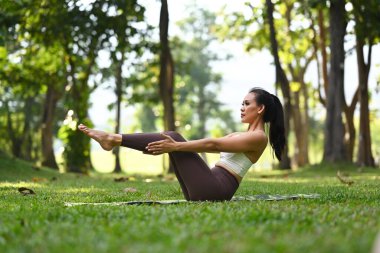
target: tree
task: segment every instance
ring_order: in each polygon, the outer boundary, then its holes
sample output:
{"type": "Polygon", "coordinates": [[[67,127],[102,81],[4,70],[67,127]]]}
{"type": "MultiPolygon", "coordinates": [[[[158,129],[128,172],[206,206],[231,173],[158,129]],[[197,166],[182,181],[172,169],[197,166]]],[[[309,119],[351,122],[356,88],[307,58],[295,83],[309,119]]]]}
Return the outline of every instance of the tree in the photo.
{"type": "MultiPolygon", "coordinates": [[[[270,37],[271,51],[274,59],[276,75],[276,84],[279,84],[284,98],[283,105],[284,103],[285,125],[285,135],[287,139],[289,133],[290,127],[291,105],[291,101],[289,83],[288,79],[281,65],[278,50],[278,43],[276,37],[276,32],[274,24],[273,13],[273,8],[274,10],[273,4],[271,0],[266,0],[266,8],[269,26],[270,33],[270,37]]],[[[291,167],[290,160],[288,156],[288,147],[286,146],[281,158],[280,167],[283,169],[290,169],[291,167]]]]}
{"type": "Polygon", "coordinates": [[[92,126],[88,114],[88,110],[90,106],[89,99],[91,92],[97,88],[98,83],[92,82],[90,78],[94,71],[96,66],[96,61],[99,51],[107,46],[115,24],[108,22],[112,11],[113,6],[104,0],[91,3],[85,3],[81,1],[72,1],[68,2],[58,1],[41,2],[37,1],[32,1],[28,11],[28,21],[26,28],[31,36],[38,38],[40,42],[50,47],[56,45],[62,49],[63,54],[66,85],[64,97],[67,108],[67,117],[59,133],[65,145],[65,149],[64,153],[67,170],[74,172],[87,172],[91,166],[90,155],[90,140],[78,131],[76,127],[79,122],[92,126]]]}
{"type": "MultiPolygon", "coordinates": [[[[329,42],[329,35],[326,31],[325,17],[327,14],[328,9],[325,1],[310,1],[310,6],[312,9],[316,9],[317,17],[312,16],[313,10],[306,8],[308,13],[309,19],[313,22],[311,27],[314,35],[312,40],[316,58],[319,78],[317,92],[318,90],[319,100],[324,107],[326,107],[326,99],[321,93],[328,94],[328,75],[327,71],[328,67],[327,63],[328,63],[329,54],[326,49],[329,42]],[[318,55],[319,51],[321,55],[322,61],[320,62],[318,55]],[[318,20],[317,24],[314,24],[314,19],[318,20]]],[[[347,159],[352,162],[353,158],[354,149],[356,134],[354,123],[354,114],[358,100],[359,89],[357,89],[354,93],[351,103],[347,104],[345,97],[343,95],[343,109],[345,118],[344,122],[345,126],[345,141],[344,139],[347,155],[347,159]]]]}
{"type": "Polygon", "coordinates": [[[56,105],[64,86],[63,75],[63,71],[59,68],[62,64],[62,50],[56,47],[52,47],[48,49],[41,44],[37,37],[30,35],[35,33],[30,32],[31,24],[29,8],[33,1],[25,1],[26,8],[19,2],[10,2],[1,6],[4,8],[5,18],[3,24],[4,43],[6,48],[11,50],[4,56],[8,58],[7,67],[2,69],[4,74],[3,81],[8,83],[8,94],[13,94],[15,100],[12,105],[25,105],[24,115],[25,121],[21,124],[17,122],[17,117],[14,116],[17,112],[16,106],[6,107],[12,110],[13,116],[8,116],[8,130],[11,131],[9,136],[17,136],[17,138],[11,138],[15,144],[14,147],[18,146],[23,147],[24,151],[15,149],[14,151],[24,159],[31,159],[35,160],[39,158],[39,150],[41,150],[42,165],[48,166],[54,168],[58,168],[55,160],[53,148],[53,129],[56,125],[54,119],[56,105]],[[17,126],[24,124],[24,131],[17,133],[17,126]],[[15,55],[19,56],[20,61],[14,62],[12,60],[15,55]],[[39,131],[42,137],[36,136],[39,131]],[[43,110],[35,109],[43,107],[43,110]],[[40,141],[40,145],[36,144],[40,141]]]}
{"type": "MultiPolygon", "coordinates": [[[[115,13],[110,13],[107,23],[113,24],[112,30],[113,30],[110,40],[115,39],[117,43],[109,43],[111,66],[101,70],[102,71],[104,79],[113,79],[115,84],[114,90],[116,97],[116,109],[115,132],[120,133],[120,127],[121,105],[129,82],[131,82],[133,78],[131,76],[134,71],[134,63],[132,59],[136,60],[136,58],[141,57],[144,48],[148,47],[144,34],[150,30],[148,26],[145,31],[136,27],[144,21],[144,14],[145,8],[138,4],[137,1],[133,1],[121,0],[111,5],[118,11],[115,13]],[[123,67],[127,68],[129,77],[127,78],[127,74],[123,74],[123,67]]],[[[115,172],[121,172],[119,152],[119,147],[115,147],[113,150],[115,157],[115,172]]]]}
{"type": "MultiPolygon", "coordinates": [[[[309,67],[311,62],[315,59],[316,53],[313,47],[313,23],[307,12],[309,6],[304,2],[289,0],[284,1],[277,1],[273,4],[272,2],[264,1],[253,5],[248,3],[246,5],[250,8],[252,15],[248,19],[246,14],[238,13],[229,14],[222,31],[222,35],[228,38],[237,39],[245,42],[247,51],[267,49],[272,52],[276,74],[276,90],[279,89],[284,99],[284,106],[286,117],[286,127],[288,132],[293,131],[295,135],[295,148],[293,160],[296,165],[301,166],[308,164],[309,134],[309,126],[310,122],[309,107],[312,103],[310,98],[311,90],[311,84],[305,82],[304,78],[306,72],[309,67]],[[272,19],[275,14],[277,16],[276,20],[272,19]]],[[[284,159],[280,167],[290,167],[285,165],[290,163],[290,159],[284,159]]]]}
{"type": "MultiPolygon", "coordinates": [[[[222,109],[223,104],[218,100],[218,93],[220,89],[220,82],[222,79],[222,75],[213,71],[211,63],[223,59],[227,59],[229,55],[221,56],[216,54],[209,49],[211,44],[217,40],[214,30],[216,16],[208,11],[196,8],[196,6],[188,6],[189,16],[178,22],[179,28],[186,36],[186,40],[182,39],[184,36],[175,37],[172,42],[174,46],[173,54],[176,64],[176,80],[175,84],[176,90],[176,109],[182,113],[176,115],[179,122],[178,126],[185,135],[192,139],[199,139],[207,136],[207,130],[211,129],[212,121],[217,121],[221,125],[220,130],[226,130],[235,131],[235,125],[233,122],[230,111],[226,111],[222,109]],[[223,125],[222,121],[230,123],[223,125]]],[[[205,153],[201,155],[206,159],[205,153]]]]}
{"type": "Polygon", "coordinates": [[[379,43],[380,35],[380,15],[378,9],[378,1],[374,0],[365,1],[359,0],[352,0],[353,10],[352,9],[355,26],[356,47],[355,45],[357,59],[359,83],[360,118],[359,134],[358,163],[361,166],[375,166],[375,164],[371,148],[371,136],[369,114],[369,102],[368,79],[371,65],[372,53],[372,48],[375,42],[379,43]],[[366,61],[365,59],[364,48],[366,45],[368,49],[366,61]]]}
{"type": "Polygon", "coordinates": [[[174,64],[170,49],[168,36],[169,18],[168,7],[167,0],[161,0],[161,4],[160,21],[159,25],[160,29],[160,45],[161,49],[160,54],[160,67],[159,84],[161,100],[162,100],[164,108],[164,129],[167,130],[174,131],[176,127],[174,115],[175,115],[173,103],[174,83],[174,64]]]}
{"type": "Polygon", "coordinates": [[[330,162],[344,161],[347,157],[344,142],[344,128],[342,119],[344,92],[343,90],[344,86],[344,61],[345,57],[344,46],[344,38],[346,30],[345,7],[345,0],[334,0],[330,2],[329,14],[330,26],[330,50],[331,54],[330,65],[329,85],[328,86],[326,106],[327,110],[325,131],[324,148],[323,160],[330,162]]]}
{"type": "MultiPolygon", "coordinates": [[[[175,112],[173,103],[174,83],[174,64],[170,49],[168,36],[169,18],[168,7],[167,0],[161,0],[161,6],[159,27],[160,35],[160,63],[159,86],[159,90],[161,99],[163,103],[163,110],[164,108],[163,118],[164,128],[165,130],[174,131],[176,130],[175,119],[175,112]]],[[[170,163],[169,167],[168,172],[173,173],[174,171],[170,163]]]]}

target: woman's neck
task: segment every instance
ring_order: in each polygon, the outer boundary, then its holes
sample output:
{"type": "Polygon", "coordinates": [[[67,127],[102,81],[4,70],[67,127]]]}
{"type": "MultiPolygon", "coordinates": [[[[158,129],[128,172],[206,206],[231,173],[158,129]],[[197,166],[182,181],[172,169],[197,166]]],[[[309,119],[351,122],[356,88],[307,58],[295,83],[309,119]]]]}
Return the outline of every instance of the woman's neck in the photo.
{"type": "Polygon", "coordinates": [[[250,124],[248,130],[246,131],[254,131],[258,130],[265,131],[264,122],[261,118],[254,121],[254,122],[250,124]]]}

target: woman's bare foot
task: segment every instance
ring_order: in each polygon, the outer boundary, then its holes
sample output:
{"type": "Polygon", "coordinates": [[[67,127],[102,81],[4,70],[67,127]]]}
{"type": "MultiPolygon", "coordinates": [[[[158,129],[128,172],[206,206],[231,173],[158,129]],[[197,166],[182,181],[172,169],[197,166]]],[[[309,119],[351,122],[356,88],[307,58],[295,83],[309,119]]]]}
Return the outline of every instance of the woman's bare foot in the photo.
{"type": "Polygon", "coordinates": [[[112,150],[112,148],[116,146],[120,146],[121,142],[121,135],[117,134],[110,134],[103,131],[102,131],[91,129],[86,126],[82,124],[78,125],[78,129],[94,140],[97,141],[104,150],[108,151],[112,150]]]}

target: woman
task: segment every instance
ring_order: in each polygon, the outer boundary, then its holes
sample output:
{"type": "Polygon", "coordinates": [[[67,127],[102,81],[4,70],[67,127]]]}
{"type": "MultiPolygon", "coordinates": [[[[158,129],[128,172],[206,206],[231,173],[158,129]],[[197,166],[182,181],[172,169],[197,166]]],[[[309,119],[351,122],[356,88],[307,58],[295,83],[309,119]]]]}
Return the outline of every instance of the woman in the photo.
{"type": "Polygon", "coordinates": [[[241,109],[241,122],[249,124],[248,130],[244,132],[233,133],[221,138],[206,138],[198,140],[187,141],[179,134],[175,132],[155,133],[117,134],[111,134],[101,131],[90,129],[80,123],[78,129],[97,141],[107,152],[117,145],[142,151],[147,154],[157,155],[169,152],[170,159],[186,200],[199,201],[213,201],[230,200],[236,191],[243,177],[250,167],[259,159],[267,145],[268,140],[265,130],[265,123],[269,123],[269,142],[276,156],[280,160],[285,144],[283,109],[281,103],[277,97],[260,88],[252,88],[245,97],[241,109]],[[211,170],[196,152],[221,152],[220,159],[211,170]]]}

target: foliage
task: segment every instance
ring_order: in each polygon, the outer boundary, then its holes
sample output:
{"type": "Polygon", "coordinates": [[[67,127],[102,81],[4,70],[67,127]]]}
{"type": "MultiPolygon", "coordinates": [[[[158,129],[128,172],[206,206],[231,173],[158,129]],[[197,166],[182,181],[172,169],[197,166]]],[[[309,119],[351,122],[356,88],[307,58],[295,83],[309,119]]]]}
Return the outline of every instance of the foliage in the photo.
{"type": "Polygon", "coordinates": [[[222,74],[213,72],[212,65],[213,62],[228,59],[228,55],[223,56],[219,53],[212,52],[209,48],[212,43],[216,41],[215,30],[214,24],[217,16],[207,11],[191,6],[189,9],[189,16],[178,22],[179,27],[186,36],[174,37],[172,42],[173,46],[173,54],[176,64],[176,106],[178,113],[177,117],[179,130],[193,140],[206,137],[206,129],[211,130],[215,133],[220,136],[220,132],[232,132],[236,130],[230,111],[223,109],[223,104],[218,96],[220,89],[220,83],[222,79],[222,74]],[[210,127],[212,121],[214,126],[210,127]],[[186,39],[181,39],[181,37],[186,37],[186,39]]]}
{"type": "Polygon", "coordinates": [[[57,103],[64,106],[67,113],[71,113],[70,125],[63,124],[60,135],[65,146],[64,154],[68,170],[79,172],[85,172],[91,167],[89,154],[90,140],[85,136],[77,131],[74,125],[79,122],[91,124],[88,114],[90,93],[97,87],[98,77],[91,77],[96,69],[96,60],[99,52],[103,49],[111,51],[112,59],[117,60],[119,56],[117,51],[122,47],[140,55],[146,41],[141,43],[127,42],[134,39],[138,29],[148,32],[147,27],[141,26],[144,21],[144,8],[135,1],[119,1],[115,2],[103,1],[88,2],[78,1],[44,1],[26,0],[24,1],[8,2],[2,6],[1,13],[5,14],[1,19],[0,32],[6,35],[1,42],[9,46],[0,48],[1,57],[11,49],[17,53],[7,59],[14,67],[2,68],[1,81],[14,84],[15,80],[7,80],[7,76],[15,79],[23,94],[31,87],[35,88],[33,94],[43,94],[53,86],[60,99],[63,95],[64,103],[57,103]],[[128,24],[131,22],[140,25],[140,29],[128,24]],[[112,40],[119,39],[119,44],[115,45],[112,40]],[[122,41],[122,37],[129,39],[122,41]]]}

